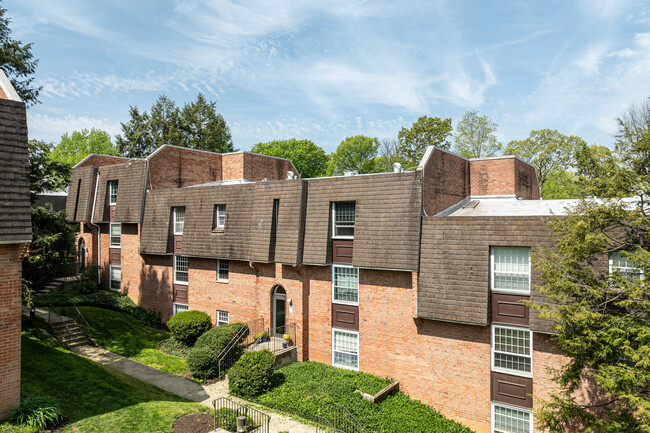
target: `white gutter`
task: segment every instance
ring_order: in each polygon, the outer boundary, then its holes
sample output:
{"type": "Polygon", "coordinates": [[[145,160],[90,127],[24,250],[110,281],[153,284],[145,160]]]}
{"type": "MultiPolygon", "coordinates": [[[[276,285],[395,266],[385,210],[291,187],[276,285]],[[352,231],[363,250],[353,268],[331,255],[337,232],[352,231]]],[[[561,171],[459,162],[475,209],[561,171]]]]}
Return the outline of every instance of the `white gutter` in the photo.
{"type": "Polygon", "coordinates": [[[97,168],[98,172],[97,173],[95,191],[93,202],[90,224],[97,227],[98,233],[97,237],[98,237],[97,243],[98,265],[98,286],[102,285],[101,284],[101,227],[93,222],[98,188],[99,184],[100,175],[99,168],[97,168]]]}

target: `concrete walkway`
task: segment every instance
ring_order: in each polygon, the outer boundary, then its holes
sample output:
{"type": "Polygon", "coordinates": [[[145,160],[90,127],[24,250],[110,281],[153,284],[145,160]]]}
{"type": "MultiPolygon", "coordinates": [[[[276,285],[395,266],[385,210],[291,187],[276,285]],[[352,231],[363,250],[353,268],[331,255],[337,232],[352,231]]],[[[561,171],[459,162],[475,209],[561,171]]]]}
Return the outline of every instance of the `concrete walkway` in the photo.
{"type": "MultiPolygon", "coordinates": [[[[276,433],[287,431],[291,433],[315,433],[317,428],[303,424],[288,417],[269,412],[267,408],[253,404],[229,395],[227,379],[208,385],[201,385],[197,383],[132,360],[98,347],[87,345],[70,349],[76,353],[102,365],[157,387],[188,400],[200,403],[212,408],[212,401],[221,397],[227,397],[234,401],[253,407],[271,416],[270,427],[270,433],[276,433]]],[[[55,314],[50,315],[47,310],[36,308],[36,315],[46,321],[50,320],[54,322],[60,320],[55,314]]]]}

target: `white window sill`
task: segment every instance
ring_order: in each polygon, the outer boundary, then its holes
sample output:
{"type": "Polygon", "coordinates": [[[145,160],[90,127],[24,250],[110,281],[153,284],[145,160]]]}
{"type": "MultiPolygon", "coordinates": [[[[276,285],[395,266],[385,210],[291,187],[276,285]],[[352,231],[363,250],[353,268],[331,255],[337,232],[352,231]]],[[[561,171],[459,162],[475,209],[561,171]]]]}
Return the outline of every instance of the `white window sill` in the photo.
{"type": "Polygon", "coordinates": [[[173,284],[180,285],[188,285],[189,282],[177,281],[173,281],[173,284]]]}
{"type": "Polygon", "coordinates": [[[122,248],[121,247],[121,243],[120,245],[109,245],[109,248],[118,249],[122,248]]]}
{"type": "Polygon", "coordinates": [[[347,305],[355,306],[359,306],[359,302],[346,301],[332,300],[332,303],[336,304],[347,305]]]}
{"type": "Polygon", "coordinates": [[[526,291],[513,291],[501,289],[491,289],[491,292],[494,293],[504,294],[521,295],[529,296],[532,292],[530,290],[526,291]]]}
{"type": "Polygon", "coordinates": [[[530,372],[525,372],[517,370],[511,370],[500,368],[499,368],[492,366],[491,370],[495,372],[511,375],[516,376],[531,378],[533,377],[532,371],[530,372]]]}
{"type": "Polygon", "coordinates": [[[217,279],[216,282],[219,283],[224,284],[228,284],[229,282],[229,280],[225,279],[217,279]]]}
{"type": "Polygon", "coordinates": [[[358,366],[356,367],[357,368],[348,366],[335,364],[333,362],[332,366],[338,368],[354,371],[359,371],[359,367],[358,366]]]}
{"type": "Polygon", "coordinates": [[[116,292],[121,292],[121,288],[109,288],[109,290],[116,292]]]}
{"type": "Polygon", "coordinates": [[[335,240],[353,240],[354,238],[354,236],[332,236],[332,239],[335,240]]]}

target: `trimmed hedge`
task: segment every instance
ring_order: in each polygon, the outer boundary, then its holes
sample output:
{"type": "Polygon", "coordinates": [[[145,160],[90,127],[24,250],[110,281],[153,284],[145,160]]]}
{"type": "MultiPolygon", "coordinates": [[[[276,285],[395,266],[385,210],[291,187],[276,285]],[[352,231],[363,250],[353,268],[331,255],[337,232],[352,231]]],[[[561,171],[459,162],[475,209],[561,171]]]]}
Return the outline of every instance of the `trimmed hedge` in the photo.
{"type": "Polygon", "coordinates": [[[218,357],[219,353],[208,346],[204,347],[192,348],[189,352],[187,359],[188,367],[193,377],[199,380],[204,380],[213,378],[218,376],[218,364],[219,366],[218,357]]]}
{"type": "Polygon", "coordinates": [[[202,347],[207,346],[215,348],[219,348],[219,352],[224,348],[227,343],[231,341],[234,336],[239,332],[244,325],[241,323],[234,323],[215,327],[202,334],[197,340],[194,346],[197,347],[202,347]],[[225,345],[222,341],[226,341],[225,345]]]}
{"type": "Polygon", "coordinates": [[[211,328],[211,318],[206,312],[195,310],[180,312],[171,317],[167,324],[171,334],[178,340],[189,346],[193,346],[199,337],[211,328]]]}
{"type": "MultiPolygon", "coordinates": [[[[189,352],[187,360],[189,369],[194,377],[201,380],[213,378],[218,375],[218,356],[244,325],[240,323],[232,323],[234,324],[224,325],[210,329],[199,337],[193,347],[189,352]]],[[[232,356],[239,357],[243,352],[243,346],[239,344],[234,347],[232,352],[232,356]]]]}
{"type": "Polygon", "coordinates": [[[228,372],[229,386],[230,392],[234,394],[247,397],[257,395],[269,389],[272,384],[272,378],[276,363],[276,356],[267,349],[263,350],[245,353],[233,366],[228,372]]]}

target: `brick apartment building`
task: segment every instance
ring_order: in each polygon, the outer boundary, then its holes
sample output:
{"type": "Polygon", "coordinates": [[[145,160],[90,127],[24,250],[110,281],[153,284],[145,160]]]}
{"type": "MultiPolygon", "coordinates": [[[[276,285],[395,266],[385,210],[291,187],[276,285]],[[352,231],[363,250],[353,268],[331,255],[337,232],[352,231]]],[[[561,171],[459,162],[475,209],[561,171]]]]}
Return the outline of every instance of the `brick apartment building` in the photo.
{"type": "Polygon", "coordinates": [[[6,418],[10,411],[20,405],[21,331],[21,292],[22,260],[31,241],[31,225],[26,113],[25,105],[18,96],[4,73],[0,69],[0,419],[6,418]]]}
{"type": "Polygon", "coordinates": [[[546,397],[552,385],[546,366],[559,366],[565,360],[551,344],[548,324],[519,300],[540,298],[532,286],[540,281],[530,264],[531,251],[552,244],[546,220],[552,213],[561,214],[568,201],[541,201],[534,168],[515,157],[469,160],[437,148],[430,148],[415,171],[308,179],[300,179],[291,161],[243,152],[216,154],[164,145],[144,160],[91,155],[73,168],[67,203],[68,220],[80,223],[79,249],[85,264],[101,264],[100,284],[128,295],[140,306],[160,312],[164,321],[176,312],[193,308],[210,313],[214,324],[263,318],[273,328],[296,324],[298,357],[397,379],[403,391],[479,432],[533,432],[532,396],[546,397]]]}

